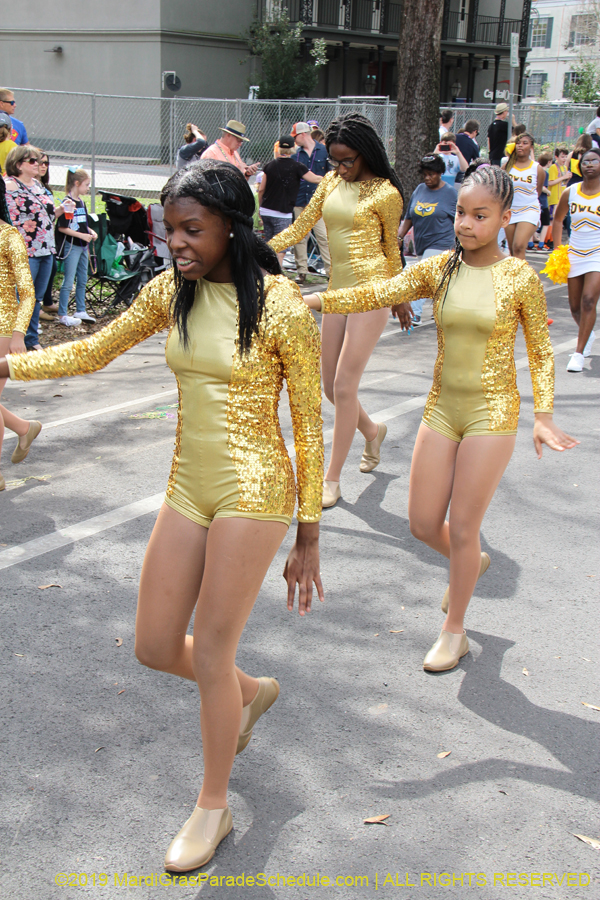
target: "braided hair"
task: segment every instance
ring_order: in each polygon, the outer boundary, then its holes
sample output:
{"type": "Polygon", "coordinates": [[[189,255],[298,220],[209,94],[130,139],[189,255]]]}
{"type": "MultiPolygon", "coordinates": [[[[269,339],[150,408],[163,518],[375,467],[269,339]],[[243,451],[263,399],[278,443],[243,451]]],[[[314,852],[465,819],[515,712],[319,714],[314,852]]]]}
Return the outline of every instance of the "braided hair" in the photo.
{"type": "Polygon", "coordinates": [[[350,113],[339,117],[332,121],[327,130],[325,137],[325,142],[328,152],[332,144],[337,143],[343,144],[360,153],[371,171],[376,176],[389,180],[398,191],[404,202],[404,190],[400,179],[389,162],[384,146],[371,121],[358,113],[350,113]]]}
{"type": "MultiPolygon", "coordinates": [[[[230,243],[231,269],[239,307],[239,326],[238,339],[240,356],[249,350],[253,334],[257,334],[265,303],[263,270],[273,275],[282,274],[275,252],[253,232],[255,205],[254,196],[243,174],[232,164],[215,160],[201,160],[180,170],[171,177],[163,189],[160,200],[162,205],[183,198],[190,198],[231,222],[232,239],[230,243]]],[[[172,304],[172,313],[185,347],[189,341],[187,321],[194,302],[196,283],[185,279],[175,265],[175,293],[172,304]]]]}
{"type": "Polygon", "coordinates": [[[512,167],[515,163],[516,159],[516,153],[517,145],[522,138],[526,138],[530,140],[532,144],[532,147],[535,146],[535,139],[529,132],[523,131],[521,133],[515,136],[515,145],[512,152],[509,157],[506,163],[505,168],[506,172],[509,172],[512,167]]]}
{"type": "MultiPolygon", "coordinates": [[[[501,206],[503,212],[511,207],[514,191],[512,179],[502,168],[492,165],[486,160],[482,158],[477,158],[466,168],[464,180],[459,188],[459,194],[463,189],[474,186],[484,186],[501,206]]],[[[447,287],[453,274],[458,273],[462,259],[463,248],[456,236],[454,250],[442,270],[442,276],[435,293],[435,298],[447,287]]]]}

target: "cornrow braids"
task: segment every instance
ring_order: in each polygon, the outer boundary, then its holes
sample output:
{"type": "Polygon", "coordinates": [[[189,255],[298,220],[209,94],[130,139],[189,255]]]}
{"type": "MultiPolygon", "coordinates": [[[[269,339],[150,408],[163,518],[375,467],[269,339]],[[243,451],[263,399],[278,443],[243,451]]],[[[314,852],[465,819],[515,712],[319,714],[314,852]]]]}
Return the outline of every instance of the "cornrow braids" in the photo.
{"type": "Polygon", "coordinates": [[[516,159],[516,153],[517,145],[522,138],[528,138],[532,143],[532,147],[535,146],[535,139],[529,132],[523,131],[521,133],[515,136],[515,146],[506,163],[505,169],[508,173],[512,167],[515,163],[516,159]]]}
{"type": "Polygon", "coordinates": [[[404,204],[404,190],[400,179],[390,163],[383,144],[372,123],[365,117],[357,113],[349,113],[337,118],[330,123],[325,136],[325,142],[328,152],[332,144],[337,143],[343,144],[355,150],[361,154],[369,168],[375,176],[388,179],[399,192],[404,204]]]}
{"type": "MultiPolygon", "coordinates": [[[[165,186],[160,197],[161,205],[183,198],[190,198],[231,222],[232,239],[230,245],[232,277],[236,290],[239,309],[238,343],[240,356],[248,351],[254,334],[258,333],[259,324],[265,307],[263,270],[273,275],[282,274],[275,252],[253,232],[255,204],[254,196],[243,174],[232,164],[215,160],[201,160],[174,173],[165,186]]],[[[185,279],[175,265],[175,292],[172,304],[172,313],[185,347],[189,342],[187,321],[194,302],[196,283],[185,279]]]]}
{"type": "MultiPolygon", "coordinates": [[[[514,193],[512,180],[506,171],[497,166],[490,165],[488,161],[482,158],[478,158],[471,163],[465,172],[465,177],[458,192],[473,186],[482,186],[486,188],[497,202],[501,204],[503,212],[510,208],[514,193]]],[[[458,238],[456,238],[454,251],[446,263],[442,272],[441,278],[435,293],[435,298],[442,292],[445,286],[447,291],[451,277],[458,272],[462,259],[463,248],[458,238]]]]}

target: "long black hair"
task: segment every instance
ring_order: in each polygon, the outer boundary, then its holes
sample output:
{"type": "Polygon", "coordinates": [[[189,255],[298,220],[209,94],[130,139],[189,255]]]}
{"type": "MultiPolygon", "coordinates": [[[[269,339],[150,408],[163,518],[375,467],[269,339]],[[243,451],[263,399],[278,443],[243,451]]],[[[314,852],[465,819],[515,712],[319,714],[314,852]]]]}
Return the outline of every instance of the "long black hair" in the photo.
{"type": "Polygon", "coordinates": [[[325,142],[328,152],[333,143],[340,143],[352,148],[361,154],[373,174],[378,177],[388,179],[399,192],[404,202],[404,190],[400,179],[391,165],[387,156],[384,146],[371,121],[358,113],[349,113],[333,120],[326,131],[325,142]]]}
{"type": "MultiPolygon", "coordinates": [[[[183,198],[190,198],[231,222],[230,258],[233,282],[236,288],[239,311],[239,324],[238,341],[240,355],[249,350],[253,334],[258,332],[259,323],[264,311],[264,287],[263,270],[274,275],[282,273],[277,257],[273,250],[253,232],[255,205],[254,195],[243,174],[232,164],[215,160],[201,160],[180,170],[171,177],[163,189],[160,200],[162,205],[183,198]]],[[[189,340],[187,321],[194,302],[196,282],[186,280],[175,266],[175,293],[172,304],[172,313],[185,347],[189,340]]]]}
{"type": "MultiPolygon", "coordinates": [[[[492,165],[486,160],[482,158],[477,158],[466,168],[464,180],[458,190],[459,195],[463,189],[476,185],[484,186],[501,206],[503,212],[511,207],[514,191],[512,179],[502,168],[492,165]]],[[[441,278],[435,293],[435,298],[441,293],[445,285],[449,285],[449,281],[453,274],[458,272],[462,259],[463,248],[457,236],[455,240],[455,249],[443,268],[441,278]]]]}
{"type": "Polygon", "coordinates": [[[4,180],[0,174],[0,219],[6,223],[12,225],[11,217],[6,200],[6,188],[4,180]]]}

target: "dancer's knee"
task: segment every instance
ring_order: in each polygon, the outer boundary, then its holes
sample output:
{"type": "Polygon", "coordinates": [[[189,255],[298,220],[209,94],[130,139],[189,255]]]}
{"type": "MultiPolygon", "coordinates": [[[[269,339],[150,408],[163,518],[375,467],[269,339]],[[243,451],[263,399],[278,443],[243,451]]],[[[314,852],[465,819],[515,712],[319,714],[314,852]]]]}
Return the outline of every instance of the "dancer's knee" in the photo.
{"type": "Polygon", "coordinates": [[[418,540],[424,543],[429,544],[439,536],[440,528],[438,523],[424,518],[419,515],[409,515],[409,526],[411,534],[418,540]]]}
{"type": "Polygon", "coordinates": [[[206,633],[194,636],[194,647],[192,661],[194,674],[198,683],[208,685],[215,682],[220,682],[226,674],[234,670],[235,658],[235,650],[230,651],[228,643],[219,642],[219,634],[215,633],[212,636],[206,633]]]}
{"type": "Polygon", "coordinates": [[[155,670],[169,672],[176,666],[183,650],[183,644],[179,647],[170,646],[163,640],[154,640],[146,636],[136,635],[134,652],[137,659],[144,666],[155,670]]]}
{"type": "Polygon", "coordinates": [[[586,293],[585,291],[582,297],[581,304],[583,311],[587,313],[591,312],[596,309],[598,298],[592,293],[586,293]]]}
{"type": "Polygon", "coordinates": [[[357,400],[358,394],[358,387],[345,376],[341,376],[337,375],[335,379],[333,389],[334,402],[336,406],[341,405],[348,401],[357,400]]]}
{"type": "Polygon", "coordinates": [[[451,516],[449,523],[449,537],[451,546],[454,550],[470,546],[479,541],[479,527],[468,521],[451,516]]]}

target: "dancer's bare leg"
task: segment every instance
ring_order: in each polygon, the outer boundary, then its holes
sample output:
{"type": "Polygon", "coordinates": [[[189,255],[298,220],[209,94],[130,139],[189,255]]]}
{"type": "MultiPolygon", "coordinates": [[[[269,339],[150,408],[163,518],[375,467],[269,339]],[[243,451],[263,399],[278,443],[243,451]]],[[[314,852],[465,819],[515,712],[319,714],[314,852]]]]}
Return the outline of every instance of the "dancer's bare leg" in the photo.
{"type": "Polygon", "coordinates": [[[515,224],[510,224],[505,227],[505,232],[509,247],[510,253],[515,258],[525,259],[527,246],[536,230],[537,226],[526,222],[519,222],[515,224]]]}
{"type": "MultiPolygon", "coordinates": [[[[389,309],[381,309],[352,315],[347,318],[342,346],[338,356],[333,379],[333,400],[335,407],[334,431],[331,457],[325,480],[339,482],[342,468],[345,462],[357,429],[362,433],[366,440],[373,440],[377,435],[377,424],[372,421],[359,402],[358,391],[361,377],[380,336],[384,329],[389,317],[389,309]]],[[[328,336],[326,319],[335,317],[325,315],[324,320],[323,342],[325,359],[325,346],[328,336]]],[[[328,359],[328,389],[331,390],[331,365],[328,359]]],[[[339,343],[339,326],[332,336],[339,343]]],[[[325,384],[325,360],[323,367],[325,384]]]]}
{"type": "Polygon", "coordinates": [[[204,808],[222,808],[226,806],[227,785],[236,749],[242,710],[255,697],[259,682],[234,666],[238,641],[270,564],[287,530],[286,524],[248,519],[226,518],[215,520],[207,530],[168,507],[162,506],[147,549],[141,576],[136,625],[136,655],[142,664],[198,682],[202,701],[201,712],[205,773],[199,804],[204,808]],[[194,637],[185,634],[195,606],[194,637]]]}
{"type": "MultiPolygon", "coordinates": [[[[25,436],[29,428],[29,422],[12,413],[0,404],[0,452],[2,447],[5,426],[20,436],[25,436]]],[[[4,357],[9,351],[10,337],[0,337],[0,357],[4,357]]],[[[0,397],[7,379],[3,377],[0,381],[0,397]]]]}
{"type": "Polygon", "coordinates": [[[422,424],[418,433],[412,460],[409,493],[409,521],[412,534],[445,556],[450,559],[450,604],[443,630],[462,634],[464,616],[479,574],[481,561],[480,528],[484,515],[512,455],[516,438],[512,436],[477,436],[465,438],[460,444],[451,440],[422,424]],[[450,504],[449,522],[445,518],[450,504]]]}
{"type": "Polygon", "coordinates": [[[582,353],[593,329],[596,321],[597,305],[600,294],[600,273],[592,272],[584,275],[568,278],[568,294],[571,313],[578,326],[578,337],[576,351],[582,353]]]}

